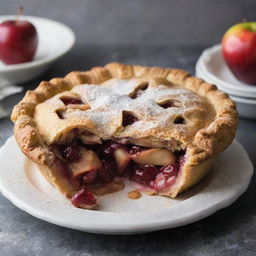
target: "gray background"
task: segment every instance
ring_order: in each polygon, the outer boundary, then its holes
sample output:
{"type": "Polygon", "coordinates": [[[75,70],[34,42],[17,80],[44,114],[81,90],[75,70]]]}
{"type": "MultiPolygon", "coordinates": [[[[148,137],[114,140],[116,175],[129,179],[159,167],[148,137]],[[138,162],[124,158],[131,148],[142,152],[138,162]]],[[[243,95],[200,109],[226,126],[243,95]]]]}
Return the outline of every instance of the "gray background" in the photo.
{"type": "MultiPolygon", "coordinates": [[[[62,76],[72,70],[85,70],[97,65],[102,65],[111,61],[118,61],[127,63],[182,68],[194,73],[194,65],[201,52],[205,47],[219,42],[223,33],[228,27],[244,18],[251,20],[256,20],[256,0],[244,1],[227,0],[219,1],[196,0],[156,1],[148,0],[106,1],[92,0],[88,1],[76,0],[71,1],[59,0],[22,1],[0,0],[0,14],[9,14],[14,13],[17,6],[21,4],[26,8],[25,13],[29,15],[47,17],[61,21],[74,29],[77,37],[77,42],[74,48],[65,56],[59,60],[41,77],[34,81],[23,83],[24,90],[35,88],[41,79],[47,80],[53,77],[62,76]]],[[[88,256],[92,255],[101,256],[105,255],[112,256],[122,255],[127,256],[162,256],[166,255],[191,256],[221,255],[226,256],[256,256],[256,180],[254,176],[249,188],[236,202],[226,209],[221,210],[205,219],[183,227],[146,234],[129,236],[111,236],[90,234],[64,228],[39,220],[20,210],[0,194],[0,256],[88,256]]],[[[236,138],[243,144],[255,166],[256,162],[256,122],[252,120],[241,119],[236,138]]],[[[12,134],[12,124],[8,118],[0,119],[0,147],[12,134]]],[[[4,99],[3,105],[10,108],[22,97],[23,93],[4,99]]]]}
{"type": "Polygon", "coordinates": [[[88,44],[99,45],[155,45],[188,45],[195,44],[199,45],[212,44],[219,42],[225,30],[233,24],[242,21],[242,19],[255,20],[256,4],[256,0],[146,0],[25,0],[21,1],[11,0],[0,0],[0,14],[11,14],[16,13],[17,6],[22,5],[25,9],[25,14],[30,15],[46,17],[58,20],[72,27],[77,33],[78,43],[84,46],[88,44]]]}

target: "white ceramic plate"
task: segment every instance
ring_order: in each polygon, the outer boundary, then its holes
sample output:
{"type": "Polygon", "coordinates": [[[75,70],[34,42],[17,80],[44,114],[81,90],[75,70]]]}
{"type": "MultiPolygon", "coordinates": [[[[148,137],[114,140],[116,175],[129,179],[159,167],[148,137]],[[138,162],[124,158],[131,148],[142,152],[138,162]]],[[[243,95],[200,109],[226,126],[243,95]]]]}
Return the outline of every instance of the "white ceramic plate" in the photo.
{"type": "Polygon", "coordinates": [[[247,98],[242,98],[233,96],[229,96],[236,102],[238,113],[239,111],[240,116],[253,119],[256,119],[256,100],[249,99],[247,98]]]}
{"type": "Polygon", "coordinates": [[[252,103],[250,104],[255,104],[256,102],[256,98],[252,97],[246,97],[242,96],[238,93],[231,90],[225,87],[219,85],[216,80],[210,77],[208,77],[207,73],[202,69],[201,68],[201,67],[197,65],[196,68],[196,76],[216,85],[217,85],[218,89],[223,91],[227,93],[232,96],[243,99],[246,101],[252,103]]]}
{"type": "MultiPolygon", "coordinates": [[[[72,30],[68,27],[56,21],[51,20],[43,18],[28,16],[22,16],[21,20],[27,20],[31,22],[36,28],[38,33],[39,38],[39,42],[35,57],[33,61],[19,64],[10,65],[6,65],[0,61],[0,78],[7,81],[11,83],[18,83],[33,79],[39,75],[47,69],[51,63],[69,51],[73,45],[75,41],[75,36],[72,30]]],[[[0,23],[6,20],[15,19],[15,16],[7,15],[9,16],[0,16],[0,23]]]]}
{"type": "Polygon", "coordinates": [[[67,200],[44,179],[35,165],[30,161],[26,159],[17,146],[14,138],[10,137],[0,152],[0,189],[4,196],[8,198],[14,204],[21,209],[40,219],[62,226],[70,228],[94,233],[113,234],[130,234],[146,232],[176,227],[197,221],[233,203],[247,188],[253,173],[253,167],[246,152],[238,142],[234,141],[232,145],[217,158],[213,171],[202,183],[175,199],[155,196],[144,196],[137,200],[132,200],[127,198],[127,191],[129,191],[129,186],[123,191],[103,196],[99,200],[102,208],[97,211],[79,209],[72,206],[68,200],[67,200]]]}
{"type": "Polygon", "coordinates": [[[196,64],[195,71],[196,69],[196,76],[205,80],[210,83],[211,83],[215,84],[218,88],[219,89],[231,95],[234,95],[239,96],[240,94],[235,91],[231,90],[231,89],[224,86],[222,86],[224,85],[219,83],[221,82],[217,80],[213,77],[208,75],[208,74],[205,70],[201,61],[199,60],[196,64]]]}
{"type": "Polygon", "coordinates": [[[237,108],[238,111],[240,116],[243,117],[249,118],[256,119],[256,98],[242,97],[237,96],[237,94],[239,95],[239,93],[235,93],[231,90],[225,88],[216,83],[216,81],[209,77],[200,67],[200,65],[196,65],[196,76],[197,76],[205,80],[210,83],[213,83],[217,85],[219,89],[229,94],[232,99],[236,102],[237,108]]]}
{"type": "Polygon", "coordinates": [[[246,85],[248,84],[243,83],[237,79],[235,77],[232,73],[229,68],[226,64],[222,56],[221,49],[221,45],[216,45],[203,51],[196,65],[197,69],[201,69],[214,83],[222,89],[228,91],[234,95],[238,96],[247,97],[251,97],[256,98],[256,86],[246,85]]]}

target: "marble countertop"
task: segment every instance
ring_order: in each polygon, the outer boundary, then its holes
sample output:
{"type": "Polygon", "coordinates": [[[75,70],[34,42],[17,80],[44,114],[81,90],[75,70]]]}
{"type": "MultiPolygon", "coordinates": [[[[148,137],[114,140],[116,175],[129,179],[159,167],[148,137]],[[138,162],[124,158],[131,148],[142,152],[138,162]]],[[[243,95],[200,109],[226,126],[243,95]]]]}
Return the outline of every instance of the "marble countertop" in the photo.
{"type": "MultiPolygon", "coordinates": [[[[197,256],[212,255],[240,255],[244,256],[256,254],[256,179],[254,175],[248,190],[231,206],[216,213],[205,219],[183,227],[155,232],[147,234],[126,236],[112,236],[91,234],[60,227],[37,219],[18,209],[0,194],[0,256],[6,256],[48,255],[57,256],[62,255],[68,256],[111,255],[130,255],[134,256],[169,255],[197,256]]],[[[40,80],[47,80],[53,77],[62,76],[72,70],[85,70],[97,65],[102,65],[112,61],[118,61],[126,63],[182,68],[194,73],[194,65],[203,48],[199,47],[120,47],[117,46],[99,47],[89,46],[83,49],[77,45],[70,53],[57,62],[40,78],[36,81],[29,82],[21,85],[26,90],[35,88],[40,80]]],[[[254,165],[256,164],[256,121],[241,119],[238,130],[237,138],[246,149],[254,165]]],[[[0,145],[3,145],[7,138],[12,135],[12,124],[8,118],[0,119],[0,145]]],[[[21,93],[6,99],[2,103],[6,109],[10,108],[24,95],[21,93]]]]}

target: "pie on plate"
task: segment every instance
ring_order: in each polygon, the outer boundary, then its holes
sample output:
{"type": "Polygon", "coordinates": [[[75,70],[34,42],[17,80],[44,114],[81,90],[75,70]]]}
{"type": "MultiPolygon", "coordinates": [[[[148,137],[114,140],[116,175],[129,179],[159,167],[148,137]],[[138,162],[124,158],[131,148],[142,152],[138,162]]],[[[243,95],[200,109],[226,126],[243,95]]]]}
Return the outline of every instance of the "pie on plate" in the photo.
{"type": "Polygon", "coordinates": [[[175,69],[126,65],[118,63],[111,63],[103,67],[97,67],[85,72],[72,72],[63,78],[55,78],[47,82],[42,82],[34,91],[28,91],[23,99],[15,106],[11,118],[15,122],[14,133],[19,147],[26,156],[38,165],[44,176],[58,189],[69,198],[75,207],[90,209],[97,205],[97,196],[118,191],[124,188],[124,181],[128,180],[133,183],[135,188],[134,195],[139,191],[145,193],[175,198],[178,194],[196,184],[209,172],[215,156],[226,148],[232,141],[235,135],[238,119],[235,103],[224,93],[218,90],[215,86],[195,77],[184,71],[175,69]]]}

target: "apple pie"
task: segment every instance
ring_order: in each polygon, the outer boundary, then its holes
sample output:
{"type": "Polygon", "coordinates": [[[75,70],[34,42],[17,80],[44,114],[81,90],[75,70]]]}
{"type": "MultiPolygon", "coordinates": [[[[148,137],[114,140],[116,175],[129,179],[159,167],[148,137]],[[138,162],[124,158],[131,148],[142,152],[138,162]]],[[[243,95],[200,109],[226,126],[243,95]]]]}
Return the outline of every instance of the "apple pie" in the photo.
{"type": "Polygon", "coordinates": [[[195,77],[184,71],[175,69],[126,65],[118,63],[110,63],[103,67],[97,67],[85,72],[72,72],[63,78],[54,78],[48,82],[44,81],[33,91],[28,91],[25,96],[14,108],[11,118],[15,124],[14,131],[15,137],[20,148],[25,155],[39,166],[40,170],[47,180],[63,193],[76,207],[90,209],[97,205],[97,196],[107,193],[118,191],[124,188],[126,182],[132,183],[137,190],[145,193],[166,196],[173,198],[197,183],[209,172],[215,156],[226,148],[232,141],[235,135],[238,117],[234,102],[224,93],[218,90],[215,86],[195,77]]]}

